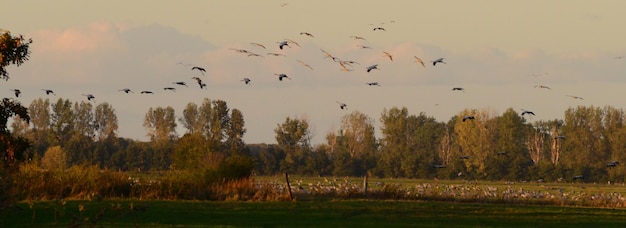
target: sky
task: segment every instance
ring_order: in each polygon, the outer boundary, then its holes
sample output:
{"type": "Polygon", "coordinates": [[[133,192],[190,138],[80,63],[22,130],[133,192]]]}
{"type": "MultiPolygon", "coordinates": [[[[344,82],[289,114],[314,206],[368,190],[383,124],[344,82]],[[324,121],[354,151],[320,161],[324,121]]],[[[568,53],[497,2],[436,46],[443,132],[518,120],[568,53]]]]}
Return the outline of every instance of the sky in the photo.
{"type": "MultiPolygon", "coordinates": [[[[20,89],[23,93],[18,99],[26,106],[39,97],[55,102],[60,98],[75,102],[86,101],[85,93],[96,96],[94,104],[107,102],[115,109],[119,123],[118,136],[145,141],[149,139],[142,122],[149,108],[172,106],[178,117],[189,102],[201,105],[203,98],[225,100],[231,109],[239,109],[243,114],[247,131],[243,139],[247,143],[276,143],[274,129],[288,118],[305,118],[310,124],[314,144],[324,143],[326,134],[339,131],[343,116],[356,110],[370,116],[380,138],[380,117],[385,109],[406,107],[411,115],[425,114],[445,122],[466,109],[487,110],[497,116],[510,108],[521,113],[521,108],[536,113],[529,121],[563,119],[565,110],[580,105],[625,108],[626,58],[626,27],[626,1],[616,0],[593,1],[565,0],[541,1],[394,1],[344,0],[297,1],[293,0],[236,1],[187,0],[177,1],[97,1],[63,0],[56,1],[4,0],[0,12],[0,28],[33,39],[30,60],[19,67],[9,66],[10,80],[0,82],[0,97],[14,97],[12,89],[20,89]],[[325,56],[321,49],[342,60],[358,62],[347,67],[352,71],[343,71],[340,65],[325,56]],[[191,77],[200,77],[208,87],[201,90],[191,77]],[[278,43],[287,39],[297,42],[281,50],[278,43]],[[234,49],[244,49],[263,57],[249,56],[234,49]],[[446,64],[431,65],[433,60],[443,57],[446,64]],[[191,65],[206,68],[206,74],[191,69],[191,65]],[[378,63],[378,69],[366,73],[366,67],[378,63]],[[285,74],[292,78],[279,81],[275,74],[285,74]],[[46,95],[42,89],[53,89],[57,96],[46,95]],[[416,62],[414,55],[425,61],[425,68],[416,62]],[[249,86],[240,81],[245,77],[252,79],[249,86]],[[163,87],[176,87],[176,92],[164,91],[163,87]],[[452,87],[463,87],[465,92],[452,91],[452,87]],[[119,92],[124,88],[130,88],[134,94],[119,92]],[[172,84],[183,80],[189,87],[172,84]],[[382,86],[367,86],[367,82],[377,82],[382,86]],[[138,93],[144,90],[154,91],[151,95],[138,93]],[[348,104],[343,111],[337,102],[348,104]],[[391,53],[393,60],[388,59],[383,52],[391,53]],[[313,69],[301,65],[298,60],[310,65],[313,69]],[[366,40],[356,40],[351,36],[361,36],[366,40]],[[262,43],[266,49],[251,44],[262,43]],[[575,100],[567,95],[583,97],[575,100]],[[551,87],[543,90],[538,85],[551,87]],[[382,27],[385,31],[372,29],[382,27]]],[[[187,131],[178,123],[177,133],[181,136],[187,131]]]]}

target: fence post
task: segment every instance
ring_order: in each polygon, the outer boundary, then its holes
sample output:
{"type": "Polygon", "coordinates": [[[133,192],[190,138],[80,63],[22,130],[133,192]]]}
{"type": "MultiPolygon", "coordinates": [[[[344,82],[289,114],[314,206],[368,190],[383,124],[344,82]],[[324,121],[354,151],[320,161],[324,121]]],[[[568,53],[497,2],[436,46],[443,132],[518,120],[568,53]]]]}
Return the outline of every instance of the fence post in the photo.
{"type": "Polygon", "coordinates": [[[290,200],[294,200],[293,199],[292,193],[289,180],[288,174],[289,173],[285,172],[285,177],[287,185],[288,192],[289,194],[290,200]]]}
{"type": "Polygon", "coordinates": [[[363,192],[364,196],[367,196],[368,181],[368,177],[366,174],[363,179],[363,192]]]}

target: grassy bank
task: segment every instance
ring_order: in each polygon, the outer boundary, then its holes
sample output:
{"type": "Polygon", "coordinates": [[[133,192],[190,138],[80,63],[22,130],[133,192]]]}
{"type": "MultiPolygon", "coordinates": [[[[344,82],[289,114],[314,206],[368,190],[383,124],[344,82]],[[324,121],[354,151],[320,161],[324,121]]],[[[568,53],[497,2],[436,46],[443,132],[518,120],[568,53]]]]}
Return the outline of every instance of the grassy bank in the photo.
{"type": "Polygon", "coordinates": [[[626,223],[626,210],[620,209],[517,205],[456,203],[450,202],[341,200],[274,202],[221,202],[199,201],[146,201],[106,200],[101,202],[89,201],[42,201],[33,203],[21,202],[18,207],[0,211],[0,227],[11,227],[73,226],[124,227],[138,226],[142,227],[197,226],[278,227],[403,227],[409,226],[432,227],[535,227],[540,226],[595,227],[624,227],[626,223]]]}

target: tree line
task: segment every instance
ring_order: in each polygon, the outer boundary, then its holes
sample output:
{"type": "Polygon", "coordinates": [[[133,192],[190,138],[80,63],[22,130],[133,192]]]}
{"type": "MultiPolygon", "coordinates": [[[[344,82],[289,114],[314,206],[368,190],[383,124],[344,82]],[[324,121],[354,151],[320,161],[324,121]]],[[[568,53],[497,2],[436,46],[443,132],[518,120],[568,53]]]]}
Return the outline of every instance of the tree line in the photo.
{"type": "Polygon", "coordinates": [[[304,175],[369,176],[400,178],[438,178],[451,179],[571,181],[574,176],[579,176],[584,181],[624,181],[626,170],[618,163],[625,158],[626,140],[626,128],[624,124],[624,111],[613,107],[573,107],[566,110],[564,120],[537,121],[530,123],[512,108],[499,115],[487,110],[465,109],[444,123],[424,113],[410,114],[407,108],[384,109],[379,119],[382,138],[375,137],[374,119],[356,110],[343,116],[339,130],[327,133],[325,143],[312,145],[309,124],[306,120],[288,117],[274,129],[276,144],[247,144],[242,140],[246,131],[243,114],[237,109],[230,109],[225,101],[205,99],[201,104],[189,103],[178,118],[173,107],[157,107],[148,109],[143,124],[151,141],[145,142],[118,137],[115,109],[109,103],[73,102],[59,98],[55,103],[39,97],[29,105],[30,123],[16,117],[11,125],[13,134],[32,143],[25,156],[37,162],[45,157],[49,149],[56,146],[65,154],[63,163],[68,167],[75,164],[96,164],[103,168],[125,171],[140,171],[196,169],[215,165],[231,156],[243,156],[254,161],[254,172],[259,175],[273,175],[286,172],[304,175]],[[182,137],[175,131],[179,123],[187,130],[182,137]],[[462,120],[467,115],[475,116],[473,120],[462,120]]]}

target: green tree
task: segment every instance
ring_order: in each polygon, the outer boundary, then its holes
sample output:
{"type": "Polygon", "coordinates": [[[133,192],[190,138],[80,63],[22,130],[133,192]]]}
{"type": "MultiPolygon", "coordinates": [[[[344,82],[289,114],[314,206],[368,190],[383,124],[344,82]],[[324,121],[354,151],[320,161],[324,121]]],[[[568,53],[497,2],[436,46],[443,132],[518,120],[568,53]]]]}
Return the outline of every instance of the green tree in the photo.
{"type": "Polygon", "coordinates": [[[152,142],[162,143],[168,143],[172,141],[177,138],[176,129],[175,112],[173,108],[169,106],[165,108],[160,107],[154,108],[150,108],[145,116],[144,124],[143,125],[148,131],[148,135],[152,142]]]}
{"type": "Polygon", "coordinates": [[[60,146],[54,146],[47,149],[41,161],[41,166],[45,169],[52,171],[61,171],[61,172],[65,170],[67,166],[67,162],[66,153],[60,146]]]}
{"type": "Polygon", "coordinates": [[[225,142],[228,148],[230,155],[234,155],[241,154],[245,146],[245,142],[243,141],[243,137],[246,131],[245,127],[245,123],[243,115],[241,111],[237,109],[232,109],[231,112],[230,118],[228,119],[228,123],[226,131],[227,138],[226,142],[225,142]]]}
{"type": "Polygon", "coordinates": [[[51,120],[50,124],[52,133],[56,139],[56,140],[61,146],[70,139],[73,135],[75,130],[74,125],[75,118],[74,117],[74,113],[72,109],[72,104],[68,99],[64,100],[61,98],[59,98],[56,103],[52,104],[52,112],[50,120],[51,120]]]}
{"type": "Polygon", "coordinates": [[[199,133],[187,133],[176,142],[176,145],[171,155],[172,167],[173,169],[182,170],[198,170],[202,168],[206,168],[206,163],[209,158],[209,153],[211,153],[208,149],[208,143],[206,139],[199,133]]]}
{"type": "Polygon", "coordinates": [[[25,138],[13,136],[9,130],[7,124],[10,118],[14,117],[18,117],[27,122],[30,121],[27,108],[23,106],[16,100],[8,98],[5,98],[0,101],[0,181],[0,208],[2,208],[15,204],[16,201],[13,176],[18,172],[18,164],[26,160],[25,154],[30,144],[25,138]]]}
{"type": "Polygon", "coordinates": [[[5,68],[11,64],[19,66],[29,59],[30,52],[29,48],[32,43],[32,39],[26,40],[22,35],[16,36],[12,36],[9,31],[0,31],[0,75],[3,79],[8,80],[9,78],[9,74],[5,68]]]}
{"type": "Polygon", "coordinates": [[[109,103],[103,102],[105,103],[98,104],[95,108],[95,114],[94,118],[95,126],[97,131],[97,135],[100,142],[110,138],[117,138],[118,122],[117,115],[115,114],[115,110],[109,103]]]}
{"type": "Polygon", "coordinates": [[[278,125],[276,129],[274,130],[276,134],[275,138],[280,148],[285,151],[285,158],[280,163],[281,171],[293,173],[303,170],[305,158],[310,150],[310,144],[311,134],[309,130],[309,124],[307,120],[287,117],[284,123],[278,125]]]}
{"type": "Polygon", "coordinates": [[[81,101],[80,103],[76,102],[74,105],[73,114],[74,112],[74,126],[75,130],[74,131],[76,134],[86,136],[92,139],[95,138],[96,128],[94,122],[94,113],[93,104],[90,102],[81,101]]]}
{"type": "Polygon", "coordinates": [[[187,129],[187,133],[192,134],[197,133],[201,133],[203,128],[198,107],[195,103],[189,102],[183,111],[183,116],[178,119],[179,121],[183,126],[183,127],[187,129]]]}

